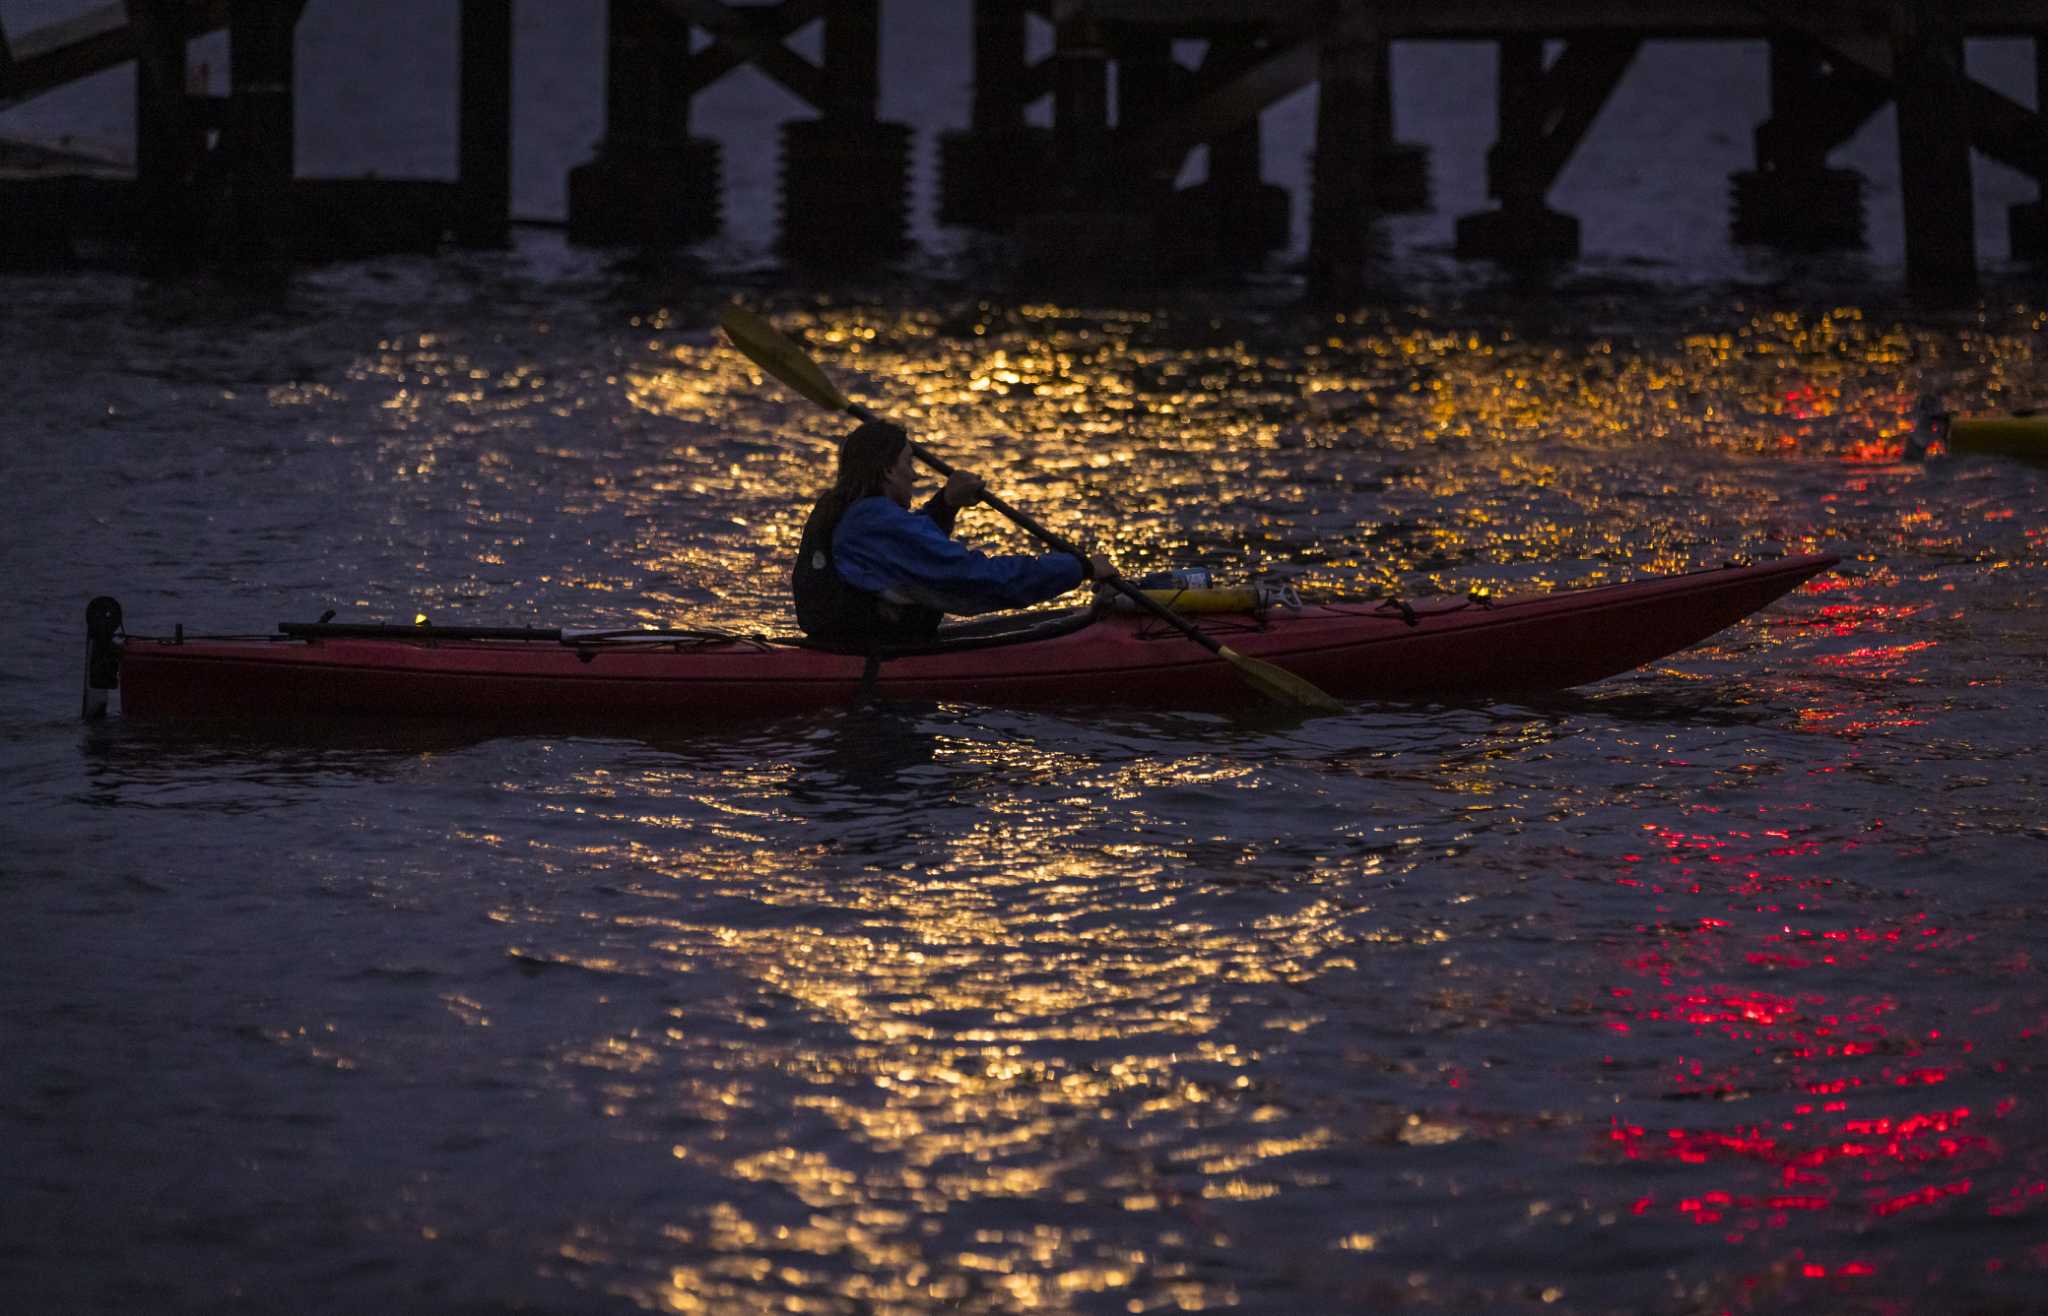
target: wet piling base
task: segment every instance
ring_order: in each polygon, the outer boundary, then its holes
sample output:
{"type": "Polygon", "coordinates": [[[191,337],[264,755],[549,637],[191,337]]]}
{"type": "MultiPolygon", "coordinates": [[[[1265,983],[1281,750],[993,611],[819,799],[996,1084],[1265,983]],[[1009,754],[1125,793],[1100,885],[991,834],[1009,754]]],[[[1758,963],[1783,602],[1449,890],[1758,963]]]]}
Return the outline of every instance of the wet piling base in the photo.
{"type": "Polygon", "coordinates": [[[1073,198],[1058,208],[1035,210],[1016,216],[1010,230],[1011,269],[1019,283],[1050,288],[1141,287],[1172,279],[1228,278],[1260,267],[1271,254],[1287,246],[1291,227],[1293,201],[1285,188],[1271,184],[1220,184],[1213,180],[1192,187],[1117,198],[1073,198]]]}
{"type": "Polygon", "coordinates": [[[1274,184],[1221,185],[1212,180],[1176,193],[1163,221],[1167,253],[1193,271],[1240,272],[1258,267],[1272,253],[1288,245],[1293,206],[1287,189],[1274,184]]]}
{"type": "MultiPolygon", "coordinates": [[[[134,179],[75,175],[0,180],[0,209],[9,219],[0,229],[0,268],[17,270],[136,265],[158,272],[212,268],[231,272],[249,262],[249,243],[223,188],[200,189],[181,199],[176,216],[166,215],[160,201],[145,205],[143,189],[134,179]]],[[[280,216],[263,254],[310,263],[392,254],[434,252],[448,240],[462,212],[460,185],[438,180],[344,179],[293,179],[280,195],[280,216]]]]}
{"type": "Polygon", "coordinates": [[[2009,211],[2009,225],[2011,253],[2014,260],[2048,266],[2048,200],[2014,204],[2009,211]]]}
{"type": "Polygon", "coordinates": [[[1039,206],[1056,171],[1052,130],[1033,126],[1011,129],[944,133],[939,140],[939,223],[1002,232],[1011,230],[1020,218],[1039,206]]]}
{"type": "Polygon", "coordinates": [[[909,250],[909,162],[911,131],[906,124],[817,118],[788,121],[782,130],[781,248],[785,256],[798,261],[885,259],[909,250]]]}
{"type": "Polygon", "coordinates": [[[1131,210],[1111,209],[1042,210],[1020,218],[1011,233],[1011,270],[1015,278],[1029,285],[1053,290],[1099,286],[1142,286],[1160,281],[1165,270],[1159,225],[1155,216],[1131,210]]]}
{"type": "Polygon", "coordinates": [[[82,175],[0,179],[0,214],[7,216],[0,228],[0,270],[23,271],[71,267],[88,261],[106,244],[130,245],[137,235],[135,188],[132,181],[82,175]]]}
{"type": "Polygon", "coordinates": [[[1863,177],[1854,171],[1837,169],[1791,170],[1745,170],[1730,175],[1732,204],[1731,237],[1737,244],[1758,244],[1796,252],[1863,249],[1867,244],[1863,177]]]}
{"type": "Polygon", "coordinates": [[[1539,205],[1470,213],[1455,220],[1455,254],[1462,259],[1485,259],[1508,265],[1524,265],[1575,259],[1580,253],[1580,221],[1574,216],[1539,205]]]}
{"type": "Polygon", "coordinates": [[[1423,213],[1432,209],[1429,148],[1419,143],[1388,142],[1375,145],[1370,192],[1375,210],[1382,214],[1423,213]]]}
{"type": "MultiPolygon", "coordinates": [[[[1016,235],[1016,264],[1020,272],[1050,268],[1068,277],[1120,283],[1193,274],[1241,272],[1256,267],[1290,241],[1293,202],[1286,188],[1260,181],[1210,179],[1179,191],[1137,189],[1141,195],[1075,201],[1072,188],[1062,188],[1049,130],[1029,128],[1004,132],[954,133],[941,138],[940,223],[1016,235]],[[1063,191],[1070,194],[1067,204],[1047,203],[1063,191]]],[[[1427,150],[1416,146],[1399,173],[1394,197],[1404,209],[1427,208],[1427,150]]]]}
{"type": "Polygon", "coordinates": [[[664,149],[645,148],[629,152],[601,152],[597,159],[571,169],[568,178],[568,236],[573,244],[595,246],[653,246],[686,245],[715,235],[721,227],[722,147],[715,140],[692,137],[664,149]]]}

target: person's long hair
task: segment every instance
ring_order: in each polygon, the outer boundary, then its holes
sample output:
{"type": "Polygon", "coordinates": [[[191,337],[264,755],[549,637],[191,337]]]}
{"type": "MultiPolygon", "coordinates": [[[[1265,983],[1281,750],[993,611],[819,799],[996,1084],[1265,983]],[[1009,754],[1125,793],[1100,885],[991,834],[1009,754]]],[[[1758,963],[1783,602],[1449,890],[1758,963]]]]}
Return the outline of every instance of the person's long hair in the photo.
{"type": "Polygon", "coordinates": [[[806,536],[815,531],[829,538],[846,509],[859,499],[882,494],[890,472],[909,440],[905,429],[885,421],[868,421],[861,424],[842,441],[835,483],[814,507],[806,524],[806,536]]]}

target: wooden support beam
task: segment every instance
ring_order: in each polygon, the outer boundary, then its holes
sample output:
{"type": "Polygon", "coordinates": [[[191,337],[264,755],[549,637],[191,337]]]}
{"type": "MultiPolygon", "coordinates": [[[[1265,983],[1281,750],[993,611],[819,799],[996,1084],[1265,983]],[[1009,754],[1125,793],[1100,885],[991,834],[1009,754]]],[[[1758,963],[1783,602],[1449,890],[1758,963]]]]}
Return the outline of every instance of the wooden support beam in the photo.
{"type": "Polygon", "coordinates": [[[1263,182],[1262,140],[1259,121],[1251,120],[1237,128],[1227,131],[1209,143],[1209,179],[1221,189],[1247,189],[1263,182]]]}
{"type": "Polygon", "coordinates": [[[1014,131],[1023,128],[1025,106],[1033,97],[1025,94],[1029,65],[1026,55],[1027,6],[1024,0],[975,0],[972,128],[979,133],[1014,131]]]}
{"type": "Polygon", "coordinates": [[[875,120],[879,96],[879,0],[834,0],[825,17],[822,81],[822,104],[817,106],[822,116],[852,122],[871,123],[875,120]]]}
{"type": "Polygon", "coordinates": [[[1558,70],[1570,71],[1569,48],[1554,67],[1545,71],[1543,37],[1526,33],[1500,39],[1497,99],[1498,137],[1488,154],[1489,193],[1501,202],[1499,209],[1460,216],[1456,224],[1456,252],[1463,258],[1487,258],[1519,267],[1575,257],[1580,249],[1577,218],[1551,211],[1544,202],[1547,189],[1611,86],[1586,88],[1563,85],[1558,70]]]}
{"type": "Polygon", "coordinates": [[[294,83],[295,79],[295,29],[303,0],[231,0],[229,9],[230,71],[229,121],[224,146],[228,167],[234,240],[241,255],[262,265],[286,255],[290,247],[291,187],[295,171],[294,83]]]}
{"type": "MultiPolygon", "coordinates": [[[[1209,179],[1225,191],[1249,189],[1263,182],[1263,152],[1259,110],[1254,110],[1235,126],[1222,129],[1209,139],[1209,179]]],[[[1254,39],[1241,37],[1235,40],[1213,39],[1195,76],[1197,84],[1218,85],[1260,61],[1265,47],[1254,39]]]]}
{"type": "Polygon", "coordinates": [[[678,149],[689,139],[692,90],[677,74],[691,55],[690,20],[674,5],[655,0],[607,0],[605,154],[627,155],[678,149]]]}
{"type": "Polygon", "coordinates": [[[1022,83],[1022,101],[1027,106],[1053,94],[1057,78],[1057,52],[1029,65],[1025,70],[1022,83]]]}
{"type": "Polygon", "coordinates": [[[1173,59],[1171,34],[1149,31],[1130,34],[1116,43],[1117,125],[1120,133],[1169,116],[1183,89],[1186,70],[1173,59]]]}
{"type": "Polygon", "coordinates": [[[459,107],[458,111],[460,204],[455,237],[465,246],[504,247],[510,239],[512,74],[512,0],[461,0],[459,38],[459,107]]]}
{"type": "Polygon", "coordinates": [[[1896,0],[1900,24],[1894,39],[1901,186],[1905,221],[1907,280],[1917,287],[1954,291],[1974,287],[1976,280],[1974,205],[1968,133],[1955,130],[1969,119],[1962,32],[1945,0],[1896,0]]]}
{"type": "Polygon", "coordinates": [[[1757,130],[1757,160],[1759,166],[1812,170],[1822,168],[1834,134],[1821,132],[1815,120],[1836,102],[1822,88],[1831,70],[1817,42],[1794,35],[1772,40],[1768,47],[1771,118],[1757,130]]]}
{"type": "Polygon", "coordinates": [[[2036,82],[2035,113],[2048,118],[2048,28],[2032,36],[2036,82]]]}
{"type": "Polygon", "coordinates": [[[145,211],[155,211],[169,202],[189,174],[191,143],[187,98],[187,40],[184,6],[174,0],[129,0],[127,7],[136,50],[135,165],[145,211]]]}
{"type": "MultiPolygon", "coordinates": [[[[2038,118],[2048,121],[2048,29],[2032,38],[2036,85],[2035,112],[2038,118]]],[[[2037,195],[2043,204],[2048,206],[2048,171],[2036,173],[2037,195]]]]}
{"type": "MultiPolygon", "coordinates": [[[[1501,163],[1532,151],[1541,127],[1540,103],[1544,68],[1544,45],[1542,37],[1515,34],[1499,41],[1496,107],[1497,124],[1495,144],[1489,148],[1487,166],[1489,196],[1505,200],[1510,198],[1509,187],[1527,183],[1528,176],[1503,167],[1501,163]]],[[[1514,199],[1540,203],[1544,189],[1538,189],[1531,195],[1514,194],[1514,199]]]]}
{"type": "Polygon", "coordinates": [[[137,205],[143,217],[140,233],[145,260],[160,267],[182,265],[198,255],[200,199],[195,195],[195,175],[204,143],[198,140],[187,85],[187,11],[178,0],[130,0],[128,7],[133,38],[137,47],[135,95],[135,160],[137,205]]]}
{"type": "MultiPolygon", "coordinates": [[[[2014,203],[2008,210],[2010,254],[2016,259],[2048,265],[2048,171],[2035,172],[2036,196],[2033,201],[2014,203]]],[[[2031,42],[2035,64],[2035,122],[2037,126],[2048,119],[2048,29],[2033,35],[2031,42]]],[[[1972,108],[1973,125],[1978,111],[1972,108]]]]}
{"type": "Polygon", "coordinates": [[[1376,76],[1376,96],[1374,106],[1373,139],[1378,147],[1390,146],[1394,141],[1393,118],[1392,69],[1392,40],[1388,39],[1380,42],[1378,56],[1379,65],[1376,76]]]}
{"type": "Polygon", "coordinates": [[[1381,49],[1386,38],[1376,0],[1331,0],[1324,14],[1327,24],[1319,49],[1317,69],[1319,88],[1311,199],[1308,277],[1311,295],[1319,300],[1343,303],[1364,290],[1370,254],[1375,144],[1372,137],[1381,49]]]}
{"type": "Polygon", "coordinates": [[[1109,182],[1108,140],[1109,134],[1108,52],[1098,27],[1084,11],[1067,18],[1057,32],[1054,59],[1054,152],[1063,180],[1088,195],[1097,192],[1109,182]]]}
{"type": "MultiPolygon", "coordinates": [[[[655,246],[696,241],[718,230],[719,153],[717,143],[691,136],[691,105],[697,86],[687,75],[692,64],[690,8],[656,0],[608,0],[605,138],[597,158],[569,171],[569,241],[586,245],[629,244],[655,246]]],[[[725,15],[724,7],[713,4],[703,12],[725,15]]]]}
{"type": "Polygon", "coordinates": [[[702,27],[714,37],[713,44],[686,59],[680,84],[690,95],[742,64],[750,64],[815,109],[822,108],[827,98],[823,70],[787,48],[783,40],[807,23],[828,13],[828,0],[785,0],[780,5],[730,6],[715,0],[658,0],[669,11],[702,27]]]}
{"type": "MultiPolygon", "coordinates": [[[[1382,12],[1388,39],[1496,40],[1516,34],[1558,38],[1621,30],[1651,39],[1757,39],[1793,25],[1801,30],[1835,28],[1844,34],[1845,49],[1858,49],[1889,64],[1886,18],[1873,0],[1521,0],[1385,0],[1382,12]]],[[[1185,33],[1249,20],[1289,24],[1317,10],[1323,0],[1085,0],[1092,13],[1103,22],[1156,25],[1185,33]]],[[[1948,6],[1972,36],[2027,36],[2048,22],[2048,0],[1947,0],[1948,6]]]]}

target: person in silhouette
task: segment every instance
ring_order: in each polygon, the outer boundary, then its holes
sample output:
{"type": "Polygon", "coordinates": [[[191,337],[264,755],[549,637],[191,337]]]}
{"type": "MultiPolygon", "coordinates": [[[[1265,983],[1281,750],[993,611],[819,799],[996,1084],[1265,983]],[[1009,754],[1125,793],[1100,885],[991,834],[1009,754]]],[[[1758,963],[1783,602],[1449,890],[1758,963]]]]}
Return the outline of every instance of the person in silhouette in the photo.
{"type": "Polygon", "coordinates": [[[868,651],[929,643],[946,614],[971,614],[1022,607],[1048,600],[1114,571],[1105,555],[1084,558],[1064,553],[993,555],[976,551],[950,538],[959,511],[982,496],[981,477],[958,471],[916,511],[910,510],[917,477],[909,437],[900,426],[867,420],[843,439],[835,482],[810,510],[799,545],[791,582],[799,626],[813,641],[868,651]]]}

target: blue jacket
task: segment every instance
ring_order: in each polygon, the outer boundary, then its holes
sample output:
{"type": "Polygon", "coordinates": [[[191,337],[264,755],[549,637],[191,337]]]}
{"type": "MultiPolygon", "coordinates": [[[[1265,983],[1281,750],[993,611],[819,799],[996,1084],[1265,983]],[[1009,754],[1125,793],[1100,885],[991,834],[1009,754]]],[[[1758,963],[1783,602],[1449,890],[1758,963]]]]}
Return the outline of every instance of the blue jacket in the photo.
{"type": "Polygon", "coordinates": [[[987,555],[953,541],[934,518],[901,507],[888,497],[877,495],[858,500],[845,510],[832,537],[832,560],[841,578],[858,590],[955,614],[971,614],[1026,606],[1053,598],[1078,586],[1083,580],[1082,564],[1065,552],[1040,555],[987,555]]]}

